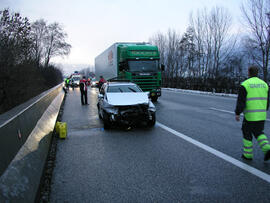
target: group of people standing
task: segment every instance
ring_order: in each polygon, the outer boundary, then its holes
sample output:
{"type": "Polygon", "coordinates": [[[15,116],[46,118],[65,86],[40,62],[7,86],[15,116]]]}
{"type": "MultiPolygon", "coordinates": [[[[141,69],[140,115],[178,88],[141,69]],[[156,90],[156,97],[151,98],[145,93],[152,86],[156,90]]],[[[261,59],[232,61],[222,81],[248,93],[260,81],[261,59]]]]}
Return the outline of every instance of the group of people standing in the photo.
{"type": "MultiPolygon", "coordinates": [[[[85,76],[82,76],[84,77],[80,80],[79,87],[80,85],[81,100],[81,104],[84,105],[88,105],[87,89],[88,84],[89,86],[88,81],[88,79],[87,81],[85,76]]],[[[102,77],[104,76],[100,76],[100,79],[98,83],[98,87],[100,90],[101,86],[107,81],[102,77]]]]}

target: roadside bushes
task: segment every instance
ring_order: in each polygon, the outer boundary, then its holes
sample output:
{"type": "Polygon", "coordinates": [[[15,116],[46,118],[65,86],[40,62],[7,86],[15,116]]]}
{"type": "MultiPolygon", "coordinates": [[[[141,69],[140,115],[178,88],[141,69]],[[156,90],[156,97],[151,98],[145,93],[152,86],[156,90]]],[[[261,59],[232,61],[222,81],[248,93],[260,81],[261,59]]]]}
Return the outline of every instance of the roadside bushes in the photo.
{"type": "Polygon", "coordinates": [[[63,78],[62,70],[52,65],[47,66],[49,67],[40,67],[39,69],[41,74],[45,80],[45,85],[49,88],[53,87],[62,82],[63,78]]]}
{"type": "Polygon", "coordinates": [[[22,103],[38,95],[48,89],[62,82],[62,72],[57,67],[51,66],[46,68],[42,67],[38,67],[38,69],[34,63],[25,63],[14,66],[6,67],[0,67],[0,114],[1,114],[22,103]]]}
{"type": "Polygon", "coordinates": [[[215,79],[211,78],[191,77],[178,77],[171,79],[167,78],[163,78],[163,87],[168,87],[184,89],[196,90],[209,92],[226,93],[236,93],[238,92],[239,84],[235,81],[239,81],[239,79],[233,78],[223,77],[219,77],[215,79]],[[170,81],[167,84],[166,81],[170,81]]]}
{"type": "Polygon", "coordinates": [[[63,81],[62,71],[53,65],[50,64],[51,57],[67,55],[70,51],[71,45],[65,42],[67,35],[58,23],[54,23],[47,25],[45,21],[41,20],[33,23],[26,17],[21,16],[18,12],[14,13],[9,11],[9,9],[0,10],[0,114],[24,102],[63,81]]]}

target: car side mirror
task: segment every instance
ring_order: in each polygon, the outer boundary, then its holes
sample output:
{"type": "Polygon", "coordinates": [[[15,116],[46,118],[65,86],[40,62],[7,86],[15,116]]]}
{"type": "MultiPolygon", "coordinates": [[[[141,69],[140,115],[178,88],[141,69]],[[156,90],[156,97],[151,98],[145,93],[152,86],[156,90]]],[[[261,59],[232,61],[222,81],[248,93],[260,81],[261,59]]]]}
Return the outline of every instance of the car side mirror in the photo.
{"type": "Polygon", "coordinates": [[[98,94],[98,98],[100,99],[105,97],[104,96],[103,94],[98,94]]]}

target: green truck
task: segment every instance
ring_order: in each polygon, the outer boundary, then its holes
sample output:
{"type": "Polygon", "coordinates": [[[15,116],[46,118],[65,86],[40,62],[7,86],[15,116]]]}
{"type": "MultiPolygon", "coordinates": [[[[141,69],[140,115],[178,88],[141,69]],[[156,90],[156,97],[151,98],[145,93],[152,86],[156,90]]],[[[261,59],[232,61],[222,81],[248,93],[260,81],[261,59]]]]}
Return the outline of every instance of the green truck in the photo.
{"type": "Polygon", "coordinates": [[[95,58],[95,73],[97,80],[102,76],[107,80],[123,80],[132,82],[137,84],[142,90],[146,92],[150,92],[150,96],[153,101],[157,101],[158,97],[161,96],[161,72],[165,67],[159,63],[160,55],[157,46],[152,45],[148,43],[120,42],[115,43],[95,58]]]}

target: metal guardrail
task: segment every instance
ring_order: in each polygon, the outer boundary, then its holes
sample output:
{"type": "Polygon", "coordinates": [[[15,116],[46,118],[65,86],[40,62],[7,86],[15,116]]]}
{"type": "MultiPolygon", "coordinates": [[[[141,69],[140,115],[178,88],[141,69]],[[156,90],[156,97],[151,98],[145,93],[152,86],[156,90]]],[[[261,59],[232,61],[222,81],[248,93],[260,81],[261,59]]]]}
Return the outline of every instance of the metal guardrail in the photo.
{"type": "Polygon", "coordinates": [[[8,120],[0,125],[0,167],[1,172],[0,177],[0,202],[34,202],[47,157],[52,135],[52,133],[60,107],[64,97],[64,91],[62,91],[62,84],[61,84],[41,95],[41,97],[8,120]]]}
{"type": "Polygon", "coordinates": [[[0,177],[4,171],[15,156],[19,150],[26,141],[29,135],[44,112],[62,89],[62,84],[61,84],[53,88],[40,98],[11,118],[5,122],[0,126],[0,177]]]}

